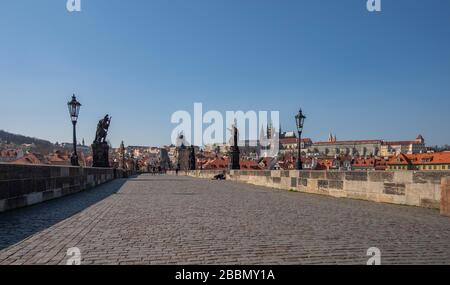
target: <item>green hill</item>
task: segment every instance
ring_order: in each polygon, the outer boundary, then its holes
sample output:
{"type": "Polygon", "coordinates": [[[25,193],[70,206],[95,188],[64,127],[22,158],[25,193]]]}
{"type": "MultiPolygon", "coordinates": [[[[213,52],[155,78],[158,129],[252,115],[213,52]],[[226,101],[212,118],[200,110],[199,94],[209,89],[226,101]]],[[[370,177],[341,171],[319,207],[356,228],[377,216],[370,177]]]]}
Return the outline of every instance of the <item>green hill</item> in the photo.
{"type": "Polygon", "coordinates": [[[44,140],[36,138],[24,136],[24,135],[13,134],[5,131],[4,130],[0,130],[0,142],[19,145],[26,144],[34,144],[36,147],[36,151],[39,152],[50,152],[53,150],[54,146],[51,142],[44,140]]]}

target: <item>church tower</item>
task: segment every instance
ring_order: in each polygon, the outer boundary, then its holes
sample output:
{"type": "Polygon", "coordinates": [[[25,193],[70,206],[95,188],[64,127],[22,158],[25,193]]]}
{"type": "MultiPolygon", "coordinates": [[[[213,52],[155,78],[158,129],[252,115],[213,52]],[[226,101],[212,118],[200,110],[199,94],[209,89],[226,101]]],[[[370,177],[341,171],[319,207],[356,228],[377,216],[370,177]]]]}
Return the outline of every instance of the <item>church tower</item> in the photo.
{"type": "Polygon", "coordinates": [[[272,121],[271,123],[267,125],[267,138],[270,139],[272,138],[273,132],[273,128],[272,121]]]}

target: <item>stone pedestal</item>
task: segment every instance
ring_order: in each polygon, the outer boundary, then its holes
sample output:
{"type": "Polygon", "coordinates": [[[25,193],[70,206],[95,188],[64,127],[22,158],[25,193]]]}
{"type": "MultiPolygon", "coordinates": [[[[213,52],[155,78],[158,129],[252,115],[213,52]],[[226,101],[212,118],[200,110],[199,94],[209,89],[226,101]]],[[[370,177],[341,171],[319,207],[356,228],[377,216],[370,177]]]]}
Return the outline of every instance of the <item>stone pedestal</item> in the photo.
{"type": "Polygon", "coordinates": [[[191,147],[189,157],[189,170],[196,170],[196,164],[195,149],[192,145],[191,147]]]}
{"type": "Polygon", "coordinates": [[[229,169],[234,170],[239,170],[240,168],[240,154],[239,147],[237,146],[232,146],[229,153],[229,169]]]}
{"type": "Polygon", "coordinates": [[[178,148],[178,158],[177,167],[180,169],[178,170],[186,171],[190,170],[190,150],[183,146],[178,148]]]}
{"type": "Polygon", "coordinates": [[[450,217],[450,177],[442,178],[441,187],[441,202],[440,211],[441,215],[450,217]]]}
{"type": "Polygon", "coordinates": [[[93,159],[93,167],[103,167],[108,168],[110,167],[109,162],[109,148],[108,143],[105,142],[101,143],[95,143],[91,145],[92,149],[93,159]]]}

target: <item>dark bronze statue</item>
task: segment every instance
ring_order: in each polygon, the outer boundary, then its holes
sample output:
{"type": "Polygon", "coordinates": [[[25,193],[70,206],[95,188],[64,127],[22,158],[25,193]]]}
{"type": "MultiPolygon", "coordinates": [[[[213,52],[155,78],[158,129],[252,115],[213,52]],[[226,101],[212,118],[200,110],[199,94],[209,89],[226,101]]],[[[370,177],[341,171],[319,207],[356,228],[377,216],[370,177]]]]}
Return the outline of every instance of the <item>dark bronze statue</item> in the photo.
{"type": "Polygon", "coordinates": [[[189,161],[189,170],[196,170],[196,162],[195,149],[193,145],[192,144],[190,148],[189,161]]]}
{"type": "Polygon", "coordinates": [[[237,120],[235,119],[233,124],[232,124],[231,129],[229,128],[228,130],[230,131],[231,137],[230,135],[229,145],[233,147],[238,147],[239,132],[237,126],[237,120]]]}
{"type": "Polygon", "coordinates": [[[238,130],[236,124],[235,124],[233,128],[234,133],[233,134],[233,146],[236,147],[238,146],[238,130]]]}
{"type": "Polygon", "coordinates": [[[97,126],[96,135],[94,142],[95,143],[104,143],[106,140],[107,133],[109,128],[112,117],[109,117],[108,113],[104,118],[99,121],[97,126]]]}
{"type": "Polygon", "coordinates": [[[110,167],[109,160],[109,146],[107,142],[106,143],[106,138],[111,121],[111,117],[107,115],[98,122],[95,139],[92,145],[93,161],[93,167],[110,167]]]}

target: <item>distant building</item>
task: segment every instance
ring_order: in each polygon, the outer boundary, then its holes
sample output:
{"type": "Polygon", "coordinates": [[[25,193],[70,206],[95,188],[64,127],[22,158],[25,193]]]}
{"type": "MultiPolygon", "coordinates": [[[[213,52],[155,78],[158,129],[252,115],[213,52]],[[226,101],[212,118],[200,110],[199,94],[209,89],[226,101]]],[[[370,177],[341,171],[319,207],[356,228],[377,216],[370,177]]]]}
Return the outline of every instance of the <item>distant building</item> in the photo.
{"type": "MultiPolygon", "coordinates": [[[[84,140],[83,138],[82,144],[77,143],[77,152],[80,153],[82,152],[83,154],[88,155],[91,153],[91,147],[84,144],[84,140]]],[[[60,144],[55,144],[55,146],[58,146],[64,149],[64,150],[72,152],[73,148],[73,143],[70,143],[64,142],[60,144]]]]}
{"type": "MultiPolygon", "coordinates": [[[[246,158],[250,158],[257,159],[261,149],[261,146],[258,140],[240,140],[238,143],[239,148],[241,157],[246,158]]],[[[204,151],[209,152],[213,152],[217,154],[218,155],[227,155],[230,150],[230,146],[228,143],[216,144],[209,144],[205,145],[204,150],[204,151]]]]}
{"type": "Polygon", "coordinates": [[[40,159],[37,154],[32,153],[28,153],[16,160],[11,162],[11,163],[16,164],[24,164],[22,165],[31,164],[44,164],[44,162],[42,158],[40,159]]]}
{"type": "Polygon", "coordinates": [[[207,170],[211,170],[224,169],[222,170],[228,169],[228,158],[224,157],[217,157],[215,158],[207,161],[202,165],[202,169],[207,170]]]}
{"type": "Polygon", "coordinates": [[[307,152],[311,154],[321,155],[325,155],[331,157],[342,155],[361,156],[378,156],[383,142],[382,140],[352,140],[338,141],[335,135],[330,134],[328,141],[318,142],[313,143],[308,149],[307,152]]]}
{"type": "Polygon", "coordinates": [[[352,162],[352,169],[355,170],[378,170],[382,171],[387,169],[387,162],[384,158],[370,157],[366,158],[362,157],[357,157],[359,158],[355,158],[352,162]]]}
{"type": "Polygon", "coordinates": [[[71,165],[70,158],[70,156],[68,152],[60,151],[59,150],[47,156],[48,163],[52,165],[56,165],[63,166],[71,165]]]}
{"type": "Polygon", "coordinates": [[[280,132],[280,139],[289,138],[296,138],[296,132],[294,131],[288,131],[286,132],[280,132]]]}
{"type": "Polygon", "coordinates": [[[413,141],[395,141],[391,142],[387,141],[382,144],[380,151],[380,156],[385,157],[390,157],[395,155],[399,155],[401,153],[407,154],[411,154],[424,153],[428,151],[425,145],[425,139],[420,135],[413,141]]]}
{"type": "MultiPolygon", "coordinates": [[[[229,161],[228,157],[224,156],[222,157],[217,157],[213,159],[208,160],[202,165],[202,169],[205,170],[224,170],[228,169],[229,165],[229,161]]],[[[252,160],[247,160],[243,159],[245,160],[240,160],[240,167],[241,169],[254,170],[260,170],[265,168],[260,166],[256,161],[252,160]]]]}
{"type": "Polygon", "coordinates": [[[437,152],[435,153],[409,154],[405,154],[401,153],[390,158],[387,163],[387,168],[390,170],[435,170],[433,171],[442,170],[450,170],[450,152],[437,152]]]}
{"type": "Polygon", "coordinates": [[[19,148],[20,149],[10,149],[0,150],[0,162],[11,162],[19,159],[23,157],[24,155],[24,154],[23,150],[19,148]]]}
{"type": "MultiPolygon", "coordinates": [[[[280,147],[279,149],[281,153],[286,152],[296,152],[298,148],[298,138],[294,137],[288,137],[280,138],[279,143],[280,143],[280,147]]],[[[309,138],[305,138],[301,140],[301,146],[302,152],[306,152],[306,150],[310,148],[313,144],[312,140],[309,138]]]]}
{"type": "Polygon", "coordinates": [[[153,148],[152,148],[148,146],[127,146],[126,151],[126,153],[131,155],[131,154],[136,158],[140,158],[148,154],[153,152],[154,154],[153,148]]]}
{"type": "Polygon", "coordinates": [[[204,146],[204,150],[208,152],[214,152],[217,154],[227,154],[229,150],[230,147],[229,144],[225,143],[216,143],[212,144],[207,144],[204,146]]]}

